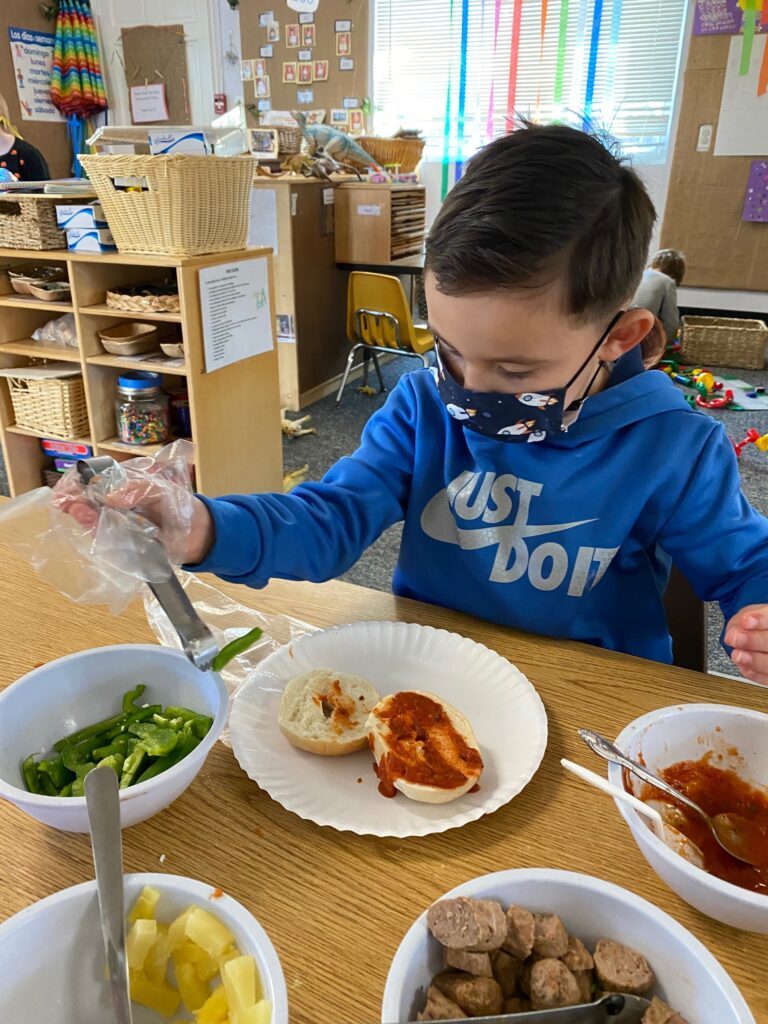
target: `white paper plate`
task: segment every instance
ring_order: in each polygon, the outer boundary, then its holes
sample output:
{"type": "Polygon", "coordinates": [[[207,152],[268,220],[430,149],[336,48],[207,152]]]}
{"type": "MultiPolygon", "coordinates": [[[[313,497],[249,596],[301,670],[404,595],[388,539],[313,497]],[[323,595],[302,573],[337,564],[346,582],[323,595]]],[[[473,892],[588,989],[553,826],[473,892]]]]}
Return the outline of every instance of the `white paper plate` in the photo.
{"type": "Polygon", "coordinates": [[[543,757],[547,739],[547,716],[536,690],[517,668],[488,648],[448,631],[399,622],[362,622],[318,632],[287,645],[268,657],[235,697],[230,720],[230,734],[233,751],[244,771],[286,809],[318,824],[363,835],[402,837],[427,835],[458,827],[498,809],[519,793],[532,778],[543,757]],[[419,804],[400,795],[390,800],[379,795],[370,754],[366,751],[340,757],[321,757],[293,748],[278,729],[278,710],[283,691],[289,680],[317,667],[361,675],[371,681],[382,696],[401,690],[416,689],[434,693],[457,707],[469,719],[479,744],[485,765],[479,791],[443,805],[419,804]]]}

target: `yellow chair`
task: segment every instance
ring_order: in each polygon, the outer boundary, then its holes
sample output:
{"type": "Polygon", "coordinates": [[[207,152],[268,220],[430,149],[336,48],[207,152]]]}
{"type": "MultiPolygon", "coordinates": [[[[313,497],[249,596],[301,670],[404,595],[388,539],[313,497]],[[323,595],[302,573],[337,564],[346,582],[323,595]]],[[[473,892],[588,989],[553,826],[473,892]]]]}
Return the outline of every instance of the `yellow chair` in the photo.
{"type": "Polygon", "coordinates": [[[363,386],[367,385],[369,363],[372,359],[378,377],[380,392],[385,390],[376,353],[393,354],[419,359],[425,367],[430,366],[426,355],[434,346],[433,335],[429,330],[414,326],[410,309],[400,279],[395,276],[357,271],[352,271],[349,278],[347,313],[347,335],[352,347],[336,398],[339,403],[357,352],[363,352],[363,386]]]}

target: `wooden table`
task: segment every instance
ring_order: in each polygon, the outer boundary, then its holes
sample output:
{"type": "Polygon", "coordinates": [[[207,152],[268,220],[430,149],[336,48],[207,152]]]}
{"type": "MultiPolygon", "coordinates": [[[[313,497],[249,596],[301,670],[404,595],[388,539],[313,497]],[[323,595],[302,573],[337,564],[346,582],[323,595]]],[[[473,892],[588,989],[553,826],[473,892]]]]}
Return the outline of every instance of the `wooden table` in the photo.
{"type": "MultiPolygon", "coordinates": [[[[164,871],[191,876],[221,887],[252,911],[269,933],[283,962],[294,1024],[375,1024],[380,1018],[380,1004],[389,963],[400,940],[416,916],[446,890],[477,875],[501,869],[528,866],[557,867],[593,873],[650,899],[688,927],[721,961],[745,995],[759,1024],[768,1024],[768,988],[763,981],[768,939],[734,930],[706,918],[683,903],[649,870],[610,800],[563,773],[558,758],[568,756],[601,770],[576,736],[576,726],[585,724],[613,737],[631,718],[674,701],[717,701],[768,711],[768,692],[734,682],[619,656],[574,644],[529,637],[442,610],[340,583],[321,585],[275,582],[262,592],[218,585],[266,613],[283,612],[322,626],[360,619],[399,619],[440,626],[468,635],[508,656],[529,676],[544,700],[549,718],[550,741],[540,772],[522,794],[491,816],[441,835],[410,840],[362,838],[314,826],[283,810],[246,778],[229,750],[218,744],[192,787],[166,812],[124,833],[126,871],[164,871]]],[[[8,684],[37,664],[93,645],[154,640],[138,603],[117,620],[102,610],[71,605],[36,580],[18,558],[0,549],[4,641],[0,647],[0,687],[8,684]]],[[[0,919],[57,890],[93,877],[88,837],[56,832],[33,821],[9,804],[0,804],[0,919]]]]}

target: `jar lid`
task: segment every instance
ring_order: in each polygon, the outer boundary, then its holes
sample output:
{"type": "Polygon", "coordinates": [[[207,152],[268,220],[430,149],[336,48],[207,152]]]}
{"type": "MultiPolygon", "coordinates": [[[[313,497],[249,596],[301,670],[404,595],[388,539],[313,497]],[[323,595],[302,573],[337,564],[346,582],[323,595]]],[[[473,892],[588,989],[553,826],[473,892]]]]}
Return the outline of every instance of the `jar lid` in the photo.
{"type": "Polygon", "coordinates": [[[118,386],[126,390],[140,391],[144,390],[162,388],[162,378],[161,374],[149,371],[132,371],[123,375],[118,378],[118,386]]]}

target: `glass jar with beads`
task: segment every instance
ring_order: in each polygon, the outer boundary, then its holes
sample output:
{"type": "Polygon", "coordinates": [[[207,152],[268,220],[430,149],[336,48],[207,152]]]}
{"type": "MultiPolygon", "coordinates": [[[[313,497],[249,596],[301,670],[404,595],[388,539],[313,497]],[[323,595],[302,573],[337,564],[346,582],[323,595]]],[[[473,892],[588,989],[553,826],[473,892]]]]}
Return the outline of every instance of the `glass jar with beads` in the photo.
{"type": "Polygon", "coordinates": [[[165,443],[169,438],[169,411],[168,396],[162,392],[162,378],[160,374],[147,371],[133,371],[121,375],[118,379],[117,396],[115,405],[117,433],[120,441],[137,447],[165,443]]]}

